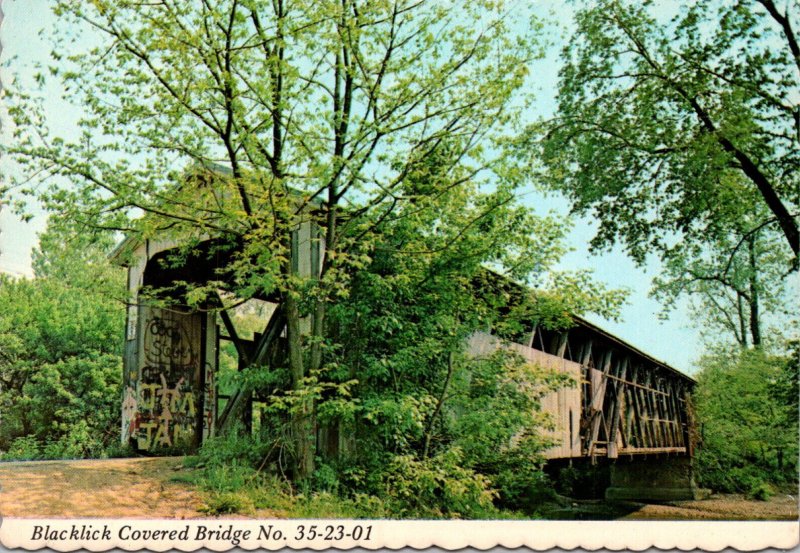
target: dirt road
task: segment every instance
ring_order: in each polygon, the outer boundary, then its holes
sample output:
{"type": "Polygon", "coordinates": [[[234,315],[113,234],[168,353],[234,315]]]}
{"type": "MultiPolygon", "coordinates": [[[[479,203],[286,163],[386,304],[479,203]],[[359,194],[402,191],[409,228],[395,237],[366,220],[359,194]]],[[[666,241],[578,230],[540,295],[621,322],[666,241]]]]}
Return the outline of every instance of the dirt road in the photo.
{"type": "Polygon", "coordinates": [[[112,518],[195,518],[203,516],[197,509],[203,505],[201,496],[188,485],[168,481],[182,470],[182,458],[135,458],[125,459],[63,461],[43,461],[0,463],[0,514],[4,517],[49,518],[105,517],[112,518]]]}
{"type": "MultiPolygon", "coordinates": [[[[177,475],[185,474],[181,458],[136,458],[132,459],[20,462],[0,463],[0,514],[4,517],[49,518],[105,517],[110,518],[207,518],[198,509],[203,506],[202,495],[188,484],[173,481],[177,475]]],[[[602,502],[581,502],[563,518],[604,519],[693,520],[798,520],[798,497],[783,494],[765,502],[748,500],[740,496],[713,496],[708,500],[679,502],[667,505],[619,504],[611,506],[602,502]]]]}

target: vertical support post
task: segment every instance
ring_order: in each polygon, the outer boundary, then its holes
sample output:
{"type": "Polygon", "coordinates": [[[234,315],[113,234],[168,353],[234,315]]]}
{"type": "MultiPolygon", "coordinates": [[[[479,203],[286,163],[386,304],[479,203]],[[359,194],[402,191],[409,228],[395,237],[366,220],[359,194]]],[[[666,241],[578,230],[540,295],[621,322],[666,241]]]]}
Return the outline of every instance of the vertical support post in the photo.
{"type": "Polygon", "coordinates": [[[610,424],[610,429],[608,434],[607,453],[608,458],[614,459],[618,457],[618,453],[616,439],[621,416],[623,381],[625,378],[629,362],[627,355],[619,364],[618,373],[617,375],[620,380],[615,381],[613,388],[614,392],[614,396],[611,403],[610,414],[611,419],[610,424]]]}
{"type": "Polygon", "coordinates": [[[597,390],[593,390],[592,400],[590,406],[590,419],[591,423],[590,432],[586,444],[586,455],[593,456],[594,447],[599,435],[599,431],[602,420],[607,387],[608,375],[611,368],[611,362],[612,354],[611,350],[607,350],[604,354],[602,364],[602,378],[597,390]]]}
{"type": "MultiPolygon", "coordinates": [[[[634,422],[636,430],[636,441],[635,446],[640,448],[647,447],[648,439],[647,441],[646,426],[642,419],[641,396],[641,388],[634,386],[631,390],[632,406],[634,422]]],[[[637,362],[633,369],[631,377],[631,381],[635,384],[639,384],[639,372],[640,366],[637,362]]]]}

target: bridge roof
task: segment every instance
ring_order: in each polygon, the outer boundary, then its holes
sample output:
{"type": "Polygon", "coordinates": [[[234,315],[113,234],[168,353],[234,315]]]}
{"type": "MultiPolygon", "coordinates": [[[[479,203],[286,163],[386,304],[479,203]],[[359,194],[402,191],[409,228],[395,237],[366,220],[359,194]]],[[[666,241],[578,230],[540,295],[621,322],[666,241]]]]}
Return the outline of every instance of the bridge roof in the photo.
{"type": "MultiPolygon", "coordinates": [[[[576,328],[582,328],[590,334],[599,337],[647,362],[691,383],[697,383],[694,378],[645,352],[628,342],[580,316],[570,313],[570,318],[576,323],[576,327],[572,327],[572,331],[576,328]]],[[[536,294],[535,290],[485,266],[485,274],[491,278],[496,285],[507,289],[515,290],[517,294],[530,293],[536,294]]]]}
{"type": "Polygon", "coordinates": [[[691,376],[675,368],[643,351],[635,346],[581,317],[572,315],[572,318],[578,325],[587,329],[594,333],[601,335],[604,339],[608,340],[655,365],[668,371],[683,379],[696,383],[696,380],[691,376]]]}

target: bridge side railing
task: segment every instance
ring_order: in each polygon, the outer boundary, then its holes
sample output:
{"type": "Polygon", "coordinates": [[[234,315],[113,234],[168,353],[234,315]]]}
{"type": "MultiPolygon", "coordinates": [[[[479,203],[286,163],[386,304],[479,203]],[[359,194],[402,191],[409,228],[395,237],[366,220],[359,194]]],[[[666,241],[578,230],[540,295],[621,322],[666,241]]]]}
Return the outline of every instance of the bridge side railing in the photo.
{"type": "Polygon", "coordinates": [[[565,339],[553,349],[559,354],[545,352],[529,345],[503,342],[489,333],[477,333],[470,338],[469,350],[472,355],[488,354],[500,347],[508,347],[536,365],[570,374],[578,384],[548,394],[541,399],[542,410],[552,417],[555,429],[546,434],[557,443],[543,453],[546,458],[606,457],[614,460],[621,455],[658,454],[690,454],[688,395],[690,384],[673,371],[665,370],[646,359],[620,348],[603,347],[590,341],[571,344],[577,361],[565,358],[565,339]]]}

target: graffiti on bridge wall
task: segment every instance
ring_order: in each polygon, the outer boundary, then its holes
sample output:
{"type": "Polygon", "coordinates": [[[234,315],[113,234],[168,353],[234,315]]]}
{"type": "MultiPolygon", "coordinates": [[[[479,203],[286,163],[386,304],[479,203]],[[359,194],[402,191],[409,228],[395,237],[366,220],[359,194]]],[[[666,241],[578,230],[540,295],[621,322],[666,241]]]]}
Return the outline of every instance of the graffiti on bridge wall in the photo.
{"type": "Polygon", "coordinates": [[[187,367],[194,366],[199,359],[196,351],[199,341],[193,342],[189,326],[197,318],[190,315],[176,315],[172,316],[188,319],[187,321],[165,319],[155,316],[147,321],[145,330],[144,355],[147,363],[172,367],[187,367]]]}
{"type": "Polygon", "coordinates": [[[196,440],[198,421],[198,401],[202,392],[200,378],[200,334],[201,320],[198,314],[171,313],[152,308],[144,308],[147,313],[143,319],[143,331],[140,344],[141,350],[138,374],[132,374],[123,399],[123,431],[126,441],[131,440],[141,450],[191,446],[196,440]]]}

